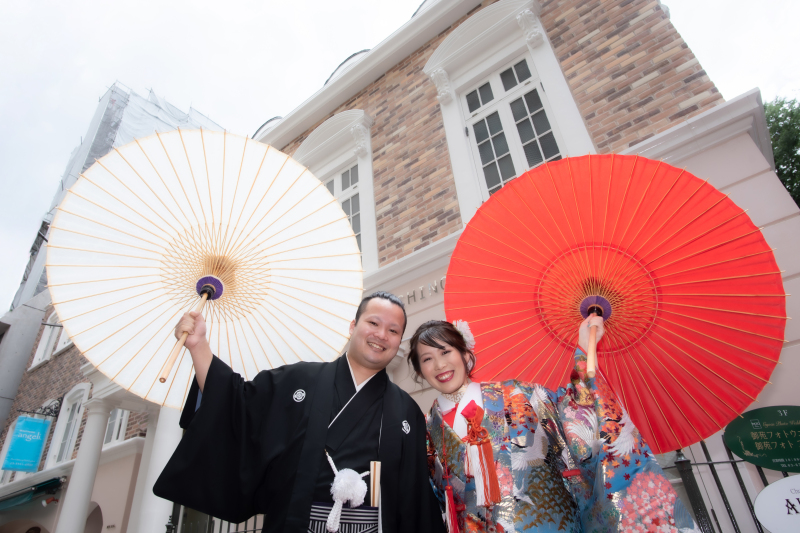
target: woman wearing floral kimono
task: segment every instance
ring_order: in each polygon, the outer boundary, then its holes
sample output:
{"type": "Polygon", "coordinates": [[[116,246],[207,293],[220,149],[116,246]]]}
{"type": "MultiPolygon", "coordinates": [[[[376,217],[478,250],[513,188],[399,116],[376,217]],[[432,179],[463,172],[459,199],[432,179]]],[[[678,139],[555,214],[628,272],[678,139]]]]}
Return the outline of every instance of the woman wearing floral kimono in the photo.
{"type": "Polygon", "coordinates": [[[603,379],[584,377],[589,324],[598,325],[597,340],[602,336],[602,319],[593,315],[582,324],[570,384],[554,393],[538,385],[513,380],[495,383],[473,383],[469,377],[475,362],[474,340],[465,322],[430,321],[420,326],[411,339],[409,361],[418,376],[426,379],[440,393],[427,417],[431,477],[444,506],[449,532],[551,532],[694,531],[695,525],[647,446],[603,379]]]}

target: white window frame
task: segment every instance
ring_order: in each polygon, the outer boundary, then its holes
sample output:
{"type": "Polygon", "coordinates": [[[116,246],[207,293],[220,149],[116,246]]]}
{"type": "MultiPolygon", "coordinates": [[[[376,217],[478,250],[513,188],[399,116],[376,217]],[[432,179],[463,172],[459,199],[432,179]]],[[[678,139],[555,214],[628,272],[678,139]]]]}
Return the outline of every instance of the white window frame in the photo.
{"type": "MultiPolygon", "coordinates": [[[[473,148],[475,133],[465,134],[473,118],[467,107],[465,95],[496,76],[499,84],[499,73],[524,57],[536,81],[550,123],[557,135],[556,139],[562,157],[585,155],[596,152],[592,140],[538,16],[541,8],[536,0],[502,0],[479,11],[451,32],[434,51],[423,70],[436,85],[463,223],[468,222],[488,195],[480,163],[473,148]]],[[[496,94],[491,106],[505,94],[504,90],[496,94]]],[[[518,176],[523,171],[514,165],[518,176]]],[[[475,111],[480,113],[486,105],[475,111]]]]}
{"type": "Polygon", "coordinates": [[[362,263],[366,276],[378,269],[377,225],[376,220],[372,157],[371,134],[372,119],[363,110],[355,109],[341,112],[328,119],[315,129],[294,153],[293,158],[305,166],[324,184],[345,170],[357,165],[359,178],[357,186],[351,187],[341,198],[337,197],[340,203],[354,193],[359,193],[362,263]]]}
{"type": "Polygon", "coordinates": [[[59,325],[57,313],[54,310],[48,317],[43,327],[43,331],[41,336],[33,359],[29,371],[33,370],[50,360],[54,352],[54,347],[59,338],[63,327],[59,325]]]}
{"type": "Polygon", "coordinates": [[[509,104],[536,89],[549,122],[562,158],[566,156],[562,147],[566,145],[553,118],[554,113],[540,80],[529,54],[525,54],[515,58],[498,68],[485,79],[463,91],[459,96],[462,100],[464,123],[469,132],[468,136],[473,160],[475,161],[482,198],[487,200],[490,194],[483,173],[482,164],[473,125],[497,111],[501,120],[516,174],[518,176],[531,169],[527,161],[512,112],[509,104]],[[527,62],[531,77],[506,91],[499,75],[523,60],[527,62]],[[466,99],[466,95],[488,82],[495,98],[470,113],[466,99]]]}
{"type": "Polygon", "coordinates": [[[129,414],[129,411],[118,408],[114,408],[110,413],[108,422],[104,433],[103,448],[115,445],[124,441],[126,432],[129,414]],[[109,428],[112,432],[109,440],[109,428]]]}
{"type": "Polygon", "coordinates": [[[82,420],[84,408],[84,404],[87,400],[91,385],[88,383],[82,383],[75,386],[65,395],[50,443],[49,449],[47,451],[47,459],[45,465],[45,469],[70,460],[72,456],[82,420]],[[77,404],[77,410],[75,413],[75,421],[66,447],[64,456],[58,461],[58,455],[65,432],[68,428],[68,421],[70,408],[73,404],[77,404]]]}
{"type": "Polygon", "coordinates": [[[55,356],[59,355],[74,345],[71,339],[67,333],[66,328],[62,327],[57,329],[61,330],[57,342],[54,349],[53,354],[55,356]]]}

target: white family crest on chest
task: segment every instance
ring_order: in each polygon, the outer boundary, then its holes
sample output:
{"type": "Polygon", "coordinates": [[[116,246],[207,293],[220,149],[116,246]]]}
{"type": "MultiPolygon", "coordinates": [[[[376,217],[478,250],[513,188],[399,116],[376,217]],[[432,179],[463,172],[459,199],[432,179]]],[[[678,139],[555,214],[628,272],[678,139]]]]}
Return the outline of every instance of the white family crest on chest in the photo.
{"type": "Polygon", "coordinates": [[[306,393],[303,389],[299,389],[294,392],[294,393],[292,397],[295,402],[301,402],[305,399],[306,395],[306,393]]]}
{"type": "Polygon", "coordinates": [[[411,429],[410,426],[411,425],[405,419],[402,423],[402,430],[403,430],[405,434],[409,434],[411,429]]]}

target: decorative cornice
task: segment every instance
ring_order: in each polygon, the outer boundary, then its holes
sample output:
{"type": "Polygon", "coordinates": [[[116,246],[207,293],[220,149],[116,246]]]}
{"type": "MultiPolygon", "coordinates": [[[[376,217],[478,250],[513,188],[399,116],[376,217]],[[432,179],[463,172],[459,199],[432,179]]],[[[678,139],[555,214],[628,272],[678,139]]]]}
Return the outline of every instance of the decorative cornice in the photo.
{"type": "MultiPolygon", "coordinates": [[[[370,129],[365,125],[365,121],[362,120],[352,126],[350,130],[355,142],[354,154],[358,157],[366,157],[369,152],[371,140],[370,129]]],[[[365,115],[366,119],[370,117],[365,115]]]]}
{"type": "Polygon", "coordinates": [[[535,48],[541,45],[544,41],[544,32],[539,17],[540,8],[537,2],[532,9],[526,9],[520,12],[516,17],[518,23],[524,34],[526,41],[530,48],[535,48]]]}
{"type": "Polygon", "coordinates": [[[437,97],[441,104],[448,104],[452,99],[452,92],[449,79],[445,70],[441,68],[437,68],[430,73],[430,77],[437,89],[437,97]]]}
{"type": "MultiPolygon", "coordinates": [[[[538,0],[501,0],[475,13],[452,31],[439,45],[431,55],[422,71],[429,75],[439,68],[446,70],[452,80],[458,83],[459,72],[474,62],[475,58],[485,52],[487,48],[495,46],[510,39],[519,39],[517,17],[528,10],[538,20],[537,16],[541,9],[538,0]]],[[[523,46],[521,38],[518,43],[523,46]]]]}
{"type": "Polygon", "coordinates": [[[324,163],[328,158],[341,154],[345,150],[354,149],[355,154],[360,157],[362,149],[365,156],[370,142],[371,142],[369,129],[375,121],[361,109],[352,109],[338,113],[321,124],[310,133],[308,137],[293,154],[293,158],[310,169],[324,163]]]}

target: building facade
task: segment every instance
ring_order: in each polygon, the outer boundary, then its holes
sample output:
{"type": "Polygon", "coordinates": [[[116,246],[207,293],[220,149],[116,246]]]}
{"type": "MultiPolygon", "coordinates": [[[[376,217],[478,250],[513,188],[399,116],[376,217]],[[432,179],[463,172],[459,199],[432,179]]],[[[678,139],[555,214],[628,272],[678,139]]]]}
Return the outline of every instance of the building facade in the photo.
{"type": "MultiPolygon", "coordinates": [[[[756,89],[725,102],[670,20],[667,8],[657,0],[547,0],[426,0],[411,19],[371,50],[356,53],[339,66],[322,88],[285,116],[268,120],[252,137],[284,151],[308,167],[339,200],[360,242],[366,293],[385,289],[404,298],[409,318],[407,337],[424,321],[443,318],[447,265],[460,233],[482,203],[514,177],[547,161],[588,154],[639,154],[685,168],[714,185],[745,209],[774,249],[788,295],[800,280],[800,256],[792,239],[800,227],[800,212],[777,178],[760,93],[756,89]]],[[[65,397],[61,412],[92,381],[91,398],[107,416],[94,423],[96,437],[86,456],[96,459],[97,482],[87,490],[91,469],[81,469],[79,483],[69,478],[66,494],[90,494],[80,501],[94,501],[107,462],[99,429],[112,427],[110,407],[128,408],[124,443],[142,440],[136,479],[131,482],[116,531],[156,531],[146,527],[166,523],[173,509],[147,491],[177,442],[176,413],[153,406],[143,408],[82,362],[67,346],[62,356],[73,374],[56,393],[65,397]]],[[[800,329],[789,322],[780,370],[759,397],[760,406],[793,404],[791,377],[800,371],[800,329]]],[[[729,493],[727,507],[720,493],[711,490],[701,494],[705,506],[716,511],[716,531],[757,531],[742,490],[729,493]]],[[[413,381],[406,361],[407,339],[389,368],[391,378],[408,391],[426,412],[436,395],[426,384],[413,381]]],[[[765,485],[753,467],[726,463],[715,468],[724,486],[738,487],[735,468],[741,473],[746,492],[752,500],[765,485]]],[[[717,434],[707,440],[707,452],[698,444],[683,451],[695,463],[728,460],[721,440],[717,434]]],[[[42,339],[47,338],[43,353],[58,349],[62,340],[42,326],[30,334],[27,369],[35,362],[42,339]]],[[[221,530],[224,524],[184,509],[174,518],[181,532],[200,527],[221,530]]],[[[32,373],[19,388],[13,409],[33,410],[55,394],[20,399],[23,390],[37,382],[32,373]]],[[[716,484],[708,465],[696,465],[693,472],[706,488],[716,484]]],[[[32,304],[41,314],[33,320],[50,323],[46,296],[32,304]]],[[[79,415],[87,420],[77,427],[76,442],[92,415],[91,400],[79,415]]],[[[675,470],[669,470],[679,494],[685,489],[675,470]]],[[[798,304],[796,297],[787,296],[789,317],[798,304]]],[[[781,472],[766,472],[767,482],[779,479],[781,472]]],[[[82,441],[75,459],[76,470],[85,445],[82,441]]],[[[662,458],[665,467],[673,466],[671,456],[662,458]]],[[[4,530],[4,512],[0,510],[0,533],[4,530]]],[[[102,514],[106,531],[112,525],[102,514]]]]}
{"type": "Polygon", "coordinates": [[[102,96],[83,142],[74,150],[54,197],[37,233],[26,269],[10,311],[0,318],[0,405],[5,423],[0,434],[0,466],[5,462],[18,422],[30,418],[50,421],[43,434],[44,448],[37,467],[32,471],[0,470],[0,530],[4,532],[101,531],[126,532],[130,524],[142,519],[147,526],[147,509],[154,509],[159,523],[171,510],[171,505],[155,498],[147,484],[150,464],[156,476],[181,434],[175,418],[166,413],[167,444],[160,446],[166,456],[151,461],[153,443],[161,409],[117,387],[93,368],[64,333],[50,300],[45,267],[48,234],[54,211],[79,175],[112,149],[157,131],[169,131],[178,127],[222,130],[218,125],[195,110],[183,113],[152,92],[145,98],[116,83],[102,96]],[[158,515],[159,502],[164,511],[158,515]]]}

